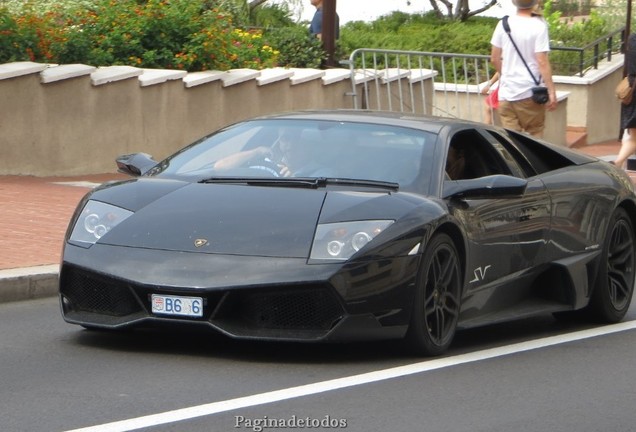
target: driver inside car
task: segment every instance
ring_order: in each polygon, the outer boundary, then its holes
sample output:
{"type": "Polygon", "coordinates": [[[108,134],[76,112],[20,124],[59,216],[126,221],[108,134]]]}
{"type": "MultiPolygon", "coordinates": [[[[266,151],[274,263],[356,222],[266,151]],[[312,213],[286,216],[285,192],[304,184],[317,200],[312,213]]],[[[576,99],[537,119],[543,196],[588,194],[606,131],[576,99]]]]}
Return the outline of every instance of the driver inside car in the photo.
{"type": "Polygon", "coordinates": [[[261,169],[276,177],[303,177],[307,176],[316,177],[329,176],[330,171],[315,161],[314,156],[316,143],[301,136],[301,129],[282,129],[272,147],[260,146],[253,149],[240,152],[218,160],[214,165],[214,169],[225,169],[246,166],[255,169],[261,169]]]}
{"type": "Polygon", "coordinates": [[[328,171],[315,160],[315,152],[317,143],[302,137],[299,130],[285,130],[280,134],[277,145],[282,156],[279,165],[280,169],[278,174],[282,177],[288,177],[292,176],[297,177],[309,176],[313,177],[328,176],[328,171]]]}

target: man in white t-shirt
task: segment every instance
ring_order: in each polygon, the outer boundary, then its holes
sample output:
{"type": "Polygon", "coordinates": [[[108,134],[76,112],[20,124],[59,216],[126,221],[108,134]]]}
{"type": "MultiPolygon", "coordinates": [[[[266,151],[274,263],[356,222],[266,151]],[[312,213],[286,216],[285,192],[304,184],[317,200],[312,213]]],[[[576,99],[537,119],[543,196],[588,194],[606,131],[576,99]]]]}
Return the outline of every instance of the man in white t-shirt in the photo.
{"type": "Polygon", "coordinates": [[[545,124],[545,110],[553,111],[557,104],[555,87],[552,78],[552,69],[548,57],[550,49],[547,23],[541,16],[534,13],[538,0],[512,0],[518,11],[508,18],[512,38],[528,66],[533,76],[529,72],[506,31],[501,20],[497,25],[491,39],[491,61],[500,74],[499,87],[499,106],[497,110],[503,127],[525,132],[538,137],[542,137],[545,124]],[[537,86],[535,79],[540,81],[548,90],[549,101],[544,105],[533,102],[531,88],[537,86]]]}

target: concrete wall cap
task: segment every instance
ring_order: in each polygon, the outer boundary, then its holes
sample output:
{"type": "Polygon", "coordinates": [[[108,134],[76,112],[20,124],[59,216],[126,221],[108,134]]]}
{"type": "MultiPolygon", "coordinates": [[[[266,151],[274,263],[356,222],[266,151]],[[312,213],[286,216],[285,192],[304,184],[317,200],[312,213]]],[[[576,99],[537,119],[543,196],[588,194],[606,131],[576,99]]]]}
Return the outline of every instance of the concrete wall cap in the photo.
{"type": "Polygon", "coordinates": [[[294,73],[290,80],[292,85],[295,85],[319,79],[325,76],[325,71],[316,69],[290,68],[294,73]]]}
{"type": "Polygon", "coordinates": [[[434,78],[438,75],[438,71],[434,70],[422,69],[412,69],[409,78],[409,82],[414,83],[434,78]]]}
{"type": "Polygon", "coordinates": [[[260,86],[269,84],[283,80],[289,78],[295,74],[292,70],[285,68],[271,68],[262,70],[260,76],[256,78],[257,84],[260,86]]]}
{"type": "MultiPolygon", "coordinates": [[[[444,93],[445,92],[454,93],[456,92],[460,94],[462,93],[467,94],[479,94],[483,88],[481,85],[466,85],[462,84],[440,83],[434,83],[433,87],[436,92],[444,93]]],[[[567,100],[571,92],[567,91],[556,91],[557,101],[561,102],[567,100]]]]}
{"type": "Polygon", "coordinates": [[[380,74],[375,71],[377,70],[371,69],[357,69],[355,71],[354,80],[355,84],[360,84],[375,80],[380,77],[380,74]]]}
{"type": "Polygon", "coordinates": [[[382,77],[382,82],[384,84],[400,80],[404,78],[410,77],[411,71],[407,69],[389,68],[380,72],[382,77]]]}
{"type": "Polygon", "coordinates": [[[95,86],[137,77],[144,73],[142,69],[130,66],[107,66],[105,67],[99,67],[96,71],[91,74],[91,83],[95,86]]]}
{"type": "Polygon", "coordinates": [[[7,79],[21,76],[35,73],[39,73],[49,66],[46,64],[31,62],[13,62],[13,63],[0,64],[0,79],[7,79]]]}
{"type": "Polygon", "coordinates": [[[188,73],[183,79],[186,88],[194,87],[208,83],[220,80],[225,73],[224,71],[199,71],[197,72],[188,73]]]}
{"type": "Polygon", "coordinates": [[[50,83],[73,78],[89,75],[93,73],[97,69],[96,67],[82,64],[68,64],[45,68],[41,73],[41,83],[50,83]]]}
{"type": "Polygon", "coordinates": [[[143,73],[139,77],[139,82],[142,87],[164,83],[170,80],[174,80],[181,79],[187,75],[187,71],[182,71],[163,69],[142,69],[143,73]]]}
{"type": "Polygon", "coordinates": [[[324,85],[328,85],[348,79],[351,77],[351,73],[349,69],[325,69],[325,74],[322,78],[324,85]]]}
{"type": "Polygon", "coordinates": [[[623,68],[624,62],[624,54],[613,54],[611,62],[605,61],[600,61],[598,64],[598,69],[593,69],[586,71],[585,76],[581,77],[577,76],[561,76],[557,75],[553,76],[553,81],[558,84],[592,85],[608,76],[612,74],[617,70],[623,68]]]}
{"type": "Polygon", "coordinates": [[[260,76],[261,71],[250,69],[231,69],[224,74],[221,78],[223,82],[223,87],[226,87],[239,84],[248,81],[253,80],[260,76]]]}

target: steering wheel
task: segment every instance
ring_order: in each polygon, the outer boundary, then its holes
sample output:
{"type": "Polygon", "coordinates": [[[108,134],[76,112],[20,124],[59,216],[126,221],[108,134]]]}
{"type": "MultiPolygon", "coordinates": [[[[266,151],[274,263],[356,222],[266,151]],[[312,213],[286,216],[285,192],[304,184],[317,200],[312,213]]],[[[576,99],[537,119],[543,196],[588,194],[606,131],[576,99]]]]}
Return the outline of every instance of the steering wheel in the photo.
{"type": "Polygon", "coordinates": [[[248,168],[257,170],[261,170],[263,174],[267,174],[276,177],[280,177],[280,167],[272,160],[268,157],[266,157],[261,160],[249,163],[248,168]]]}

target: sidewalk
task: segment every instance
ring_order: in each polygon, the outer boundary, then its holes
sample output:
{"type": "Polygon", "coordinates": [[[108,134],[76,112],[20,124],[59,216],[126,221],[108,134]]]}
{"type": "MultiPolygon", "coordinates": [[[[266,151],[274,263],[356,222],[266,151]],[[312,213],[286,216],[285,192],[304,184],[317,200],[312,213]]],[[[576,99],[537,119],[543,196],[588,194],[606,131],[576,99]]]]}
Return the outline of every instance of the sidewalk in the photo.
{"type": "MultiPolygon", "coordinates": [[[[57,290],[57,279],[63,240],[68,223],[80,199],[93,187],[105,181],[130,178],[122,174],[113,173],[78,177],[50,178],[41,178],[25,176],[0,176],[0,302],[28,299],[55,295],[57,290]]],[[[582,152],[610,160],[617,154],[620,144],[617,140],[578,148],[582,152]]]]}
{"type": "Polygon", "coordinates": [[[129,178],[122,174],[114,173],[76,177],[67,177],[43,178],[27,176],[0,176],[0,302],[20,300],[55,295],[57,288],[57,279],[63,240],[68,223],[79,201],[92,188],[105,181],[129,178]]]}

